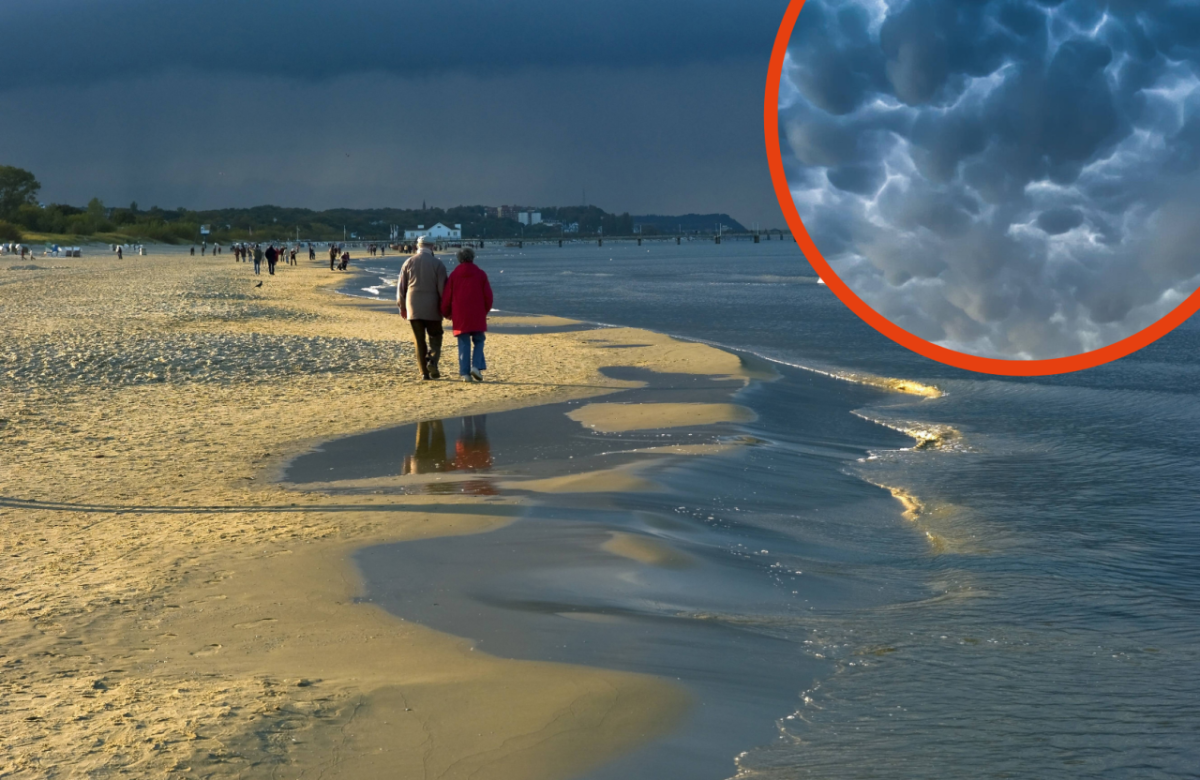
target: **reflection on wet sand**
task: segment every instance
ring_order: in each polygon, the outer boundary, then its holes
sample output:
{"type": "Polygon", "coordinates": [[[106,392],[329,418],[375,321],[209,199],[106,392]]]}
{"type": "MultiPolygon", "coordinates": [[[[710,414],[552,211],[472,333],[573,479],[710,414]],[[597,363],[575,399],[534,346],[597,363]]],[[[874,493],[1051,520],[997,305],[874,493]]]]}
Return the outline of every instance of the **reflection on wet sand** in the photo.
{"type": "Polygon", "coordinates": [[[404,458],[402,470],[402,475],[423,474],[444,471],[446,464],[446,441],[444,429],[444,421],[440,420],[420,421],[416,428],[416,437],[413,453],[404,458]]]}
{"type": "MultiPolygon", "coordinates": [[[[455,472],[477,473],[490,471],[493,461],[486,425],[486,415],[461,417],[459,434],[456,441],[453,458],[448,456],[444,420],[423,421],[417,424],[412,454],[404,456],[401,476],[455,472]]],[[[472,495],[495,495],[499,492],[488,479],[482,478],[475,480],[457,481],[446,483],[430,483],[423,486],[426,493],[462,493],[472,495]]]]}

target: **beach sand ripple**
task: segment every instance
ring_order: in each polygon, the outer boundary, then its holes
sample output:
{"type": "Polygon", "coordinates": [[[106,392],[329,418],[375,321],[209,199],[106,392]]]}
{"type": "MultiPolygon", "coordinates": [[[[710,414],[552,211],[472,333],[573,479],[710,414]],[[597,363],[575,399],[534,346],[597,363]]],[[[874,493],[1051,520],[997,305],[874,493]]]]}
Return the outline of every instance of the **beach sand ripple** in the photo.
{"type": "Polygon", "coordinates": [[[29,340],[18,345],[0,340],[0,375],[17,386],[88,384],[102,386],[151,384],[165,382],[270,382],[291,375],[333,373],[379,374],[394,375],[400,368],[400,362],[412,353],[411,345],[358,339],[295,336],[254,333],[199,333],[173,333],[161,337],[101,339],[81,334],[70,334],[55,338],[29,340]]]}

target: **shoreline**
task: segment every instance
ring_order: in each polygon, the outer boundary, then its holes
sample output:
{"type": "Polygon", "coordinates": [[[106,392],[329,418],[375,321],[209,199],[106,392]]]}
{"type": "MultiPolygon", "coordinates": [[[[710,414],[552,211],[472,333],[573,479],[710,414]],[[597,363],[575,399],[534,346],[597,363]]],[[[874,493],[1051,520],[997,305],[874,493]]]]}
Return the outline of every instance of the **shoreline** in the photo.
{"type": "MultiPolygon", "coordinates": [[[[342,755],[344,761],[321,769],[368,777],[374,769],[345,763],[347,726],[362,706],[389,709],[388,694],[368,702],[356,693],[387,678],[354,667],[320,666],[288,649],[290,617],[255,616],[255,605],[291,572],[331,571],[325,599],[353,594],[348,552],[379,541],[480,530],[496,527],[501,502],[489,502],[489,515],[464,511],[449,522],[438,513],[396,525],[395,509],[352,506],[263,484],[291,458],[319,442],[426,416],[516,407],[608,393],[623,386],[597,373],[615,357],[724,374],[740,371],[737,357],[635,329],[605,329],[603,342],[650,344],[616,351],[587,343],[584,332],[489,339],[498,364],[542,382],[461,387],[406,382],[387,351],[404,352],[405,332],[362,344],[362,330],[382,327],[382,314],[339,302],[320,264],[283,268],[260,295],[252,295],[248,269],[225,257],[136,256],[123,259],[56,259],[72,270],[67,282],[91,275],[86,296],[62,291],[53,271],[15,281],[34,290],[23,297],[6,284],[3,314],[17,340],[72,345],[40,357],[43,371],[68,366],[79,373],[46,381],[22,374],[2,392],[0,442],[24,462],[1,469],[8,569],[2,586],[13,596],[0,621],[5,650],[7,705],[0,709],[7,771],[17,777],[136,771],[215,776],[311,769],[317,754],[342,755]],[[89,371],[112,354],[88,355],[87,348],[114,336],[116,353],[131,335],[140,350],[168,335],[199,341],[211,361],[224,349],[251,356],[264,340],[278,369],[266,381],[230,367],[183,375],[163,356],[89,380],[89,371]],[[408,383],[424,390],[424,402],[397,411],[390,401],[408,383]],[[348,342],[361,352],[358,365],[320,371],[348,342]],[[193,305],[165,313],[156,303],[173,293],[193,305]],[[551,368],[528,357],[549,347],[559,358],[551,368]],[[187,417],[198,408],[211,413],[200,427],[187,417]],[[299,660],[318,669],[301,675],[299,660]]],[[[522,701],[524,718],[508,718],[492,741],[451,737],[423,759],[426,769],[441,761],[450,777],[483,760],[496,777],[554,777],[586,768],[651,736],[679,715],[683,699],[663,682],[639,675],[484,658],[462,641],[385,616],[358,614],[375,608],[354,605],[354,619],[379,631],[392,625],[395,649],[417,643],[460,656],[463,679],[453,681],[444,666],[426,664],[414,685],[501,686],[504,710],[522,701]],[[541,694],[514,691],[509,683],[523,675],[541,694]]],[[[407,727],[423,746],[432,726],[449,734],[456,722],[435,712],[407,727]]],[[[359,735],[353,754],[361,760],[372,737],[359,735]]],[[[341,638],[325,636],[327,650],[336,650],[341,638]]],[[[313,608],[307,600],[287,615],[313,608]]]]}
{"type": "MultiPolygon", "coordinates": [[[[679,728],[582,776],[590,778],[725,777],[734,772],[733,757],[745,748],[771,740],[774,720],[790,711],[797,692],[808,686],[815,664],[795,662],[793,645],[728,622],[704,594],[711,588],[774,598],[761,590],[762,580],[729,557],[720,534],[706,533],[661,510],[689,500],[670,485],[695,465],[736,474],[756,442],[738,432],[749,417],[745,412],[725,415],[720,423],[706,416],[714,401],[731,399],[744,385],[645,372],[646,386],[603,399],[548,405],[488,416],[486,423],[494,465],[467,483],[378,476],[370,436],[354,437],[360,469],[340,469],[330,480],[347,494],[402,491],[449,493],[495,486],[502,495],[528,496],[529,509],[513,522],[482,536],[432,539],[364,548],[354,554],[374,600],[397,617],[478,641],[480,649],[507,658],[559,662],[654,675],[683,685],[695,701],[679,728]],[[618,406],[630,413],[615,430],[592,431],[577,418],[600,413],[607,419],[618,406]],[[685,403],[700,407],[686,421],[673,414],[685,403]],[[692,608],[675,601],[683,592],[696,597],[692,608]]],[[[296,471],[313,478],[356,448],[348,441],[296,464],[296,471]]],[[[406,426],[385,437],[400,454],[423,447],[419,426],[406,426]]],[[[483,422],[445,420],[447,440],[457,429],[461,437],[483,422]]]]}
{"type": "MultiPolygon", "coordinates": [[[[912,395],[931,400],[945,397],[946,391],[937,385],[906,378],[880,375],[828,365],[812,365],[790,361],[751,350],[714,341],[646,328],[636,328],[685,343],[698,344],[770,364],[791,367],[841,381],[905,395],[912,395]]],[[[637,327],[586,319],[573,319],[554,314],[530,314],[518,311],[507,312],[497,309],[496,314],[512,321],[514,327],[530,328],[529,320],[544,320],[543,324],[549,327],[561,326],[566,323],[577,323],[601,329],[637,327]]],[[[340,286],[336,293],[347,298],[389,304],[390,298],[358,294],[347,290],[346,284],[340,286]]],[[[359,267],[349,269],[361,277],[373,275],[360,262],[359,267]]],[[[368,261],[391,261],[395,258],[389,257],[383,258],[364,258],[368,261]]],[[[373,286],[369,288],[356,288],[360,293],[368,289],[379,289],[373,286]]],[[[768,378],[769,371],[755,378],[768,378]]],[[[532,330],[522,330],[521,333],[540,332],[532,330]]]]}

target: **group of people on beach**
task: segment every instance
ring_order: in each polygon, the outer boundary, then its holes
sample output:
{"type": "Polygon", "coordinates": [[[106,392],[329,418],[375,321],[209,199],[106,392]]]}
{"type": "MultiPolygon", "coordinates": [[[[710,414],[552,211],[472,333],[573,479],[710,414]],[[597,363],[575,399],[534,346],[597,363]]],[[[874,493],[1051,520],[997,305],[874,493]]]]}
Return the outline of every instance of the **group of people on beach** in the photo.
{"type": "MultiPolygon", "coordinates": [[[[218,243],[214,243],[212,247],[212,254],[215,256],[222,253],[222,246],[218,243]]],[[[206,241],[201,244],[201,255],[203,256],[208,253],[208,243],[206,241]]],[[[190,249],[190,255],[194,257],[196,247],[193,245],[190,249]]]]}
{"type": "MultiPolygon", "coordinates": [[[[36,252],[32,246],[14,242],[0,243],[0,256],[11,255],[18,255],[23,259],[27,257],[32,258],[36,256],[36,252]]],[[[61,247],[56,244],[44,246],[42,256],[53,257],[65,256],[70,257],[82,257],[82,249],[78,247],[61,247]]],[[[133,247],[138,255],[145,255],[145,248],[141,246],[133,247]]],[[[113,251],[118,253],[119,258],[124,257],[120,248],[114,245],[113,251]]]]}
{"type": "Polygon", "coordinates": [[[339,257],[339,246],[335,244],[331,244],[329,250],[330,270],[347,270],[350,259],[350,255],[348,250],[342,251],[339,257]]]}
{"type": "MultiPolygon", "coordinates": [[[[111,244],[110,247],[111,251],[116,254],[118,259],[123,259],[126,245],[120,244],[111,244]]],[[[146,254],[145,246],[140,244],[127,247],[132,249],[136,255],[143,256],[146,254]]],[[[57,247],[55,247],[56,253],[57,255],[57,247]]]]}
{"type": "Polygon", "coordinates": [[[231,246],[236,262],[253,262],[255,275],[260,274],[262,262],[266,260],[269,274],[274,276],[277,263],[297,265],[298,245],[290,248],[283,245],[277,248],[272,242],[264,251],[261,244],[238,243],[231,246]]]}
{"type": "Polygon", "coordinates": [[[397,303],[401,316],[408,320],[412,330],[416,349],[418,366],[423,380],[440,379],[439,366],[443,340],[443,319],[449,319],[458,344],[459,379],[465,382],[482,382],[487,367],[484,352],[488,315],[493,305],[493,294],[487,274],[475,264],[475,251],[470,248],[461,248],[457,254],[458,265],[449,275],[445,265],[433,252],[433,239],[423,236],[418,239],[416,253],[407,259],[402,266],[397,284],[397,303]]]}
{"type": "MultiPolygon", "coordinates": [[[[451,274],[434,252],[434,239],[423,235],[417,240],[416,252],[403,262],[397,283],[397,303],[400,313],[409,323],[412,330],[421,380],[441,379],[439,366],[444,336],[443,319],[449,319],[458,344],[459,379],[466,382],[482,382],[487,365],[484,353],[488,315],[493,305],[493,294],[487,274],[475,264],[475,251],[471,248],[461,248],[457,254],[458,265],[451,274]]],[[[277,263],[296,265],[300,245],[276,247],[273,242],[264,249],[261,244],[238,243],[231,246],[236,262],[253,261],[255,275],[260,274],[261,264],[266,261],[269,275],[274,275],[277,263]]],[[[329,246],[330,269],[346,270],[350,259],[350,253],[336,243],[329,246]]],[[[312,243],[308,247],[310,261],[317,259],[312,243]]]]}
{"type": "MultiPolygon", "coordinates": [[[[261,274],[261,265],[265,261],[270,275],[274,275],[276,266],[282,264],[295,266],[303,248],[299,243],[289,247],[286,243],[277,246],[272,242],[264,246],[259,243],[244,242],[232,244],[231,249],[236,262],[253,262],[255,275],[261,274]]],[[[343,247],[338,244],[329,244],[330,270],[348,270],[350,255],[348,250],[343,251],[343,247]]],[[[316,261],[316,249],[312,243],[307,243],[309,261],[316,261]]]]}

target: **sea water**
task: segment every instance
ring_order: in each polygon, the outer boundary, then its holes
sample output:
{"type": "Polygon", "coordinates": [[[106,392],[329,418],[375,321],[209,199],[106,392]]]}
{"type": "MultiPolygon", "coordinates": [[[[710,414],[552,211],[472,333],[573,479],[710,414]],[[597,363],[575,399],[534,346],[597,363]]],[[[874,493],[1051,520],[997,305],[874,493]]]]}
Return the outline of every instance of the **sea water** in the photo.
{"type": "MultiPolygon", "coordinates": [[[[770,734],[730,756],[727,774],[745,777],[1200,777],[1200,457],[1200,326],[1191,321],[1139,353],[1085,372],[1033,379],[994,377],[949,368],[899,347],[861,322],[821,283],[792,242],[727,241],[720,245],[704,242],[589,245],[485,249],[478,262],[489,273],[501,311],[540,313],[646,328],[744,351],[778,362],[782,379],[752,386],[737,399],[760,412],[760,420],[743,428],[761,440],[754,501],[727,507],[730,491],[698,461],[688,485],[711,485],[689,496],[686,512],[737,518],[739,524],[786,537],[805,559],[756,553],[765,573],[811,566],[840,586],[866,585],[873,597],[833,599],[812,607],[778,609],[782,634],[820,669],[764,727],[770,734]],[[805,377],[825,375],[857,383],[899,378],[942,391],[937,398],[878,392],[843,412],[884,432],[910,434],[895,444],[825,441],[822,446],[861,450],[838,467],[845,481],[827,480],[827,491],[849,494],[871,489],[895,496],[890,512],[816,514],[819,498],[790,489],[806,466],[793,452],[818,445],[802,428],[805,377]]],[[[399,259],[366,260],[367,270],[345,292],[390,297],[399,259]]]]}

